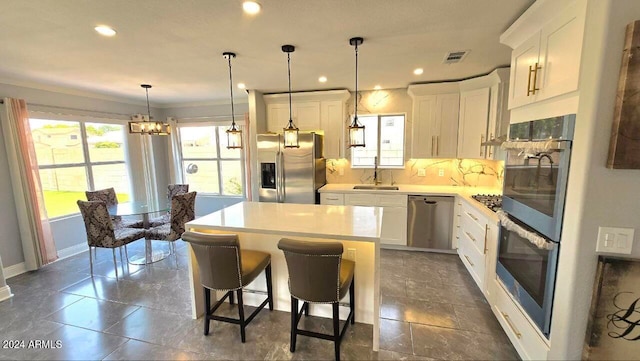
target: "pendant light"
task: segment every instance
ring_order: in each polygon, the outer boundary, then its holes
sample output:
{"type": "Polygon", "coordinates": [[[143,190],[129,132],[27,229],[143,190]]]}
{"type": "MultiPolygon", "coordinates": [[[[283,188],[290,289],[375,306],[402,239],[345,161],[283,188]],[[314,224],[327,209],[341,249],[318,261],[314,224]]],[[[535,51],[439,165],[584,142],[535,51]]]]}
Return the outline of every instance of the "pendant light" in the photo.
{"type": "Polygon", "coordinates": [[[166,135],[170,134],[170,125],[167,123],[152,121],[152,116],[151,118],[150,111],[149,99],[148,90],[153,87],[148,84],[141,84],[141,87],[145,89],[146,93],[146,98],[148,113],[148,119],[141,121],[135,121],[129,122],[129,133],[132,134],[161,135],[166,135]]]}
{"type": "Polygon", "coordinates": [[[298,141],[299,130],[294,124],[292,118],[292,111],[291,88],[291,83],[290,60],[290,53],[295,52],[295,47],[291,45],[283,45],[281,50],[287,54],[288,78],[289,92],[289,120],[287,126],[283,128],[284,134],[284,148],[299,148],[299,139],[298,141]]]}
{"type": "Polygon", "coordinates": [[[224,52],[223,57],[228,60],[230,87],[231,113],[232,119],[232,123],[229,129],[226,130],[227,138],[227,149],[238,149],[242,148],[242,131],[237,128],[235,121],[234,103],[233,96],[233,91],[232,70],[231,59],[236,57],[236,54],[232,52],[224,52]]]}
{"type": "Polygon", "coordinates": [[[365,147],[365,126],[358,122],[358,116],[357,112],[358,106],[358,46],[363,43],[363,37],[354,37],[349,40],[350,45],[355,46],[355,80],[354,111],[354,116],[353,120],[351,124],[348,128],[349,132],[349,147],[365,147]]]}

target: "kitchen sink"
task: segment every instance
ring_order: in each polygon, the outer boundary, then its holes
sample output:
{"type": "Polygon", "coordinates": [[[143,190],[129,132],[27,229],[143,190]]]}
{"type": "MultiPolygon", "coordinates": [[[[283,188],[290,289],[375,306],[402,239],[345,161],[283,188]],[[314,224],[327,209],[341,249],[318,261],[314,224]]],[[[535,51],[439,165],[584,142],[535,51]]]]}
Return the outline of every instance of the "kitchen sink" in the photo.
{"type": "Polygon", "coordinates": [[[396,186],[384,186],[366,185],[358,185],[353,187],[353,189],[358,190],[398,190],[400,189],[396,186]]]}

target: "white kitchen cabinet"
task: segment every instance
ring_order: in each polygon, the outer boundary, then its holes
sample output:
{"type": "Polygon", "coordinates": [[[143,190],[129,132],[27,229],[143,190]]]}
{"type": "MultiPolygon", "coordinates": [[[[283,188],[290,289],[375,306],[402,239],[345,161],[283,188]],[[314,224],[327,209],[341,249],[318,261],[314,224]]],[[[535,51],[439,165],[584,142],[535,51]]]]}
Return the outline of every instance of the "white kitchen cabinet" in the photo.
{"type": "Polygon", "coordinates": [[[500,146],[503,141],[507,139],[510,121],[510,112],[508,109],[509,83],[509,68],[501,68],[494,71],[491,75],[495,75],[496,83],[492,84],[490,89],[489,115],[487,140],[488,144],[485,153],[487,159],[500,160],[504,160],[504,153],[500,146]]]}
{"type": "Polygon", "coordinates": [[[457,136],[458,129],[459,93],[452,93],[450,94],[442,94],[418,96],[413,96],[412,153],[411,158],[455,158],[458,143],[457,136]]]}
{"type": "Polygon", "coordinates": [[[509,29],[501,38],[501,42],[512,47],[509,99],[509,110],[518,107],[572,92],[578,90],[579,72],[584,30],[585,15],[586,7],[576,0],[557,13],[550,13],[546,16],[534,16],[528,17],[537,21],[542,18],[549,20],[531,34],[531,30],[535,25],[526,26],[528,18],[514,24],[516,30],[509,29]],[[528,31],[528,34],[517,34],[521,31],[528,31]]]}
{"type": "Polygon", "coordinates": [[[358,193],[349,193],[344,195],[344,204],[355,206],[374,206],[383,207],[384,217],[385,221],[381,230],[381,244],[396,245],[406,246],[407,226],[407,195],[397,194],[358,193]]]}
{"type": "Polygon", "coordinates": [[[344,194],[338,193],[320,193],[320,203],[323,205],[344,205],[344,194]]]}
{"type": "MultiPolygon", "coordinates": [[[[296,126],[303,131],[321,130],[320,109],[320,101],[306,101],[304,102],[292,102],[292,118],[296,126]]],[[[267,105],[267,130],[273,132],[282,132],[283,128],[287,126],[289,118],[289,103],[274,103],[267,105]]]]}
{"type": "Polygon", "coordinates": [[[486,158],[486,147],[483,143],[487,140],[490,98],[490,87],[468,91],[460,92],[460,105],[457,158],[486,158]]]}
{"type": "Polygon", "coordinates": [[[344,142],[346,129],[345,118],[345,102],[342,100],[335,100],[331,101],[321,101],[321,128],[324,133],[324,156],[328,159],[334,159],[345,158],[344,142]]]}

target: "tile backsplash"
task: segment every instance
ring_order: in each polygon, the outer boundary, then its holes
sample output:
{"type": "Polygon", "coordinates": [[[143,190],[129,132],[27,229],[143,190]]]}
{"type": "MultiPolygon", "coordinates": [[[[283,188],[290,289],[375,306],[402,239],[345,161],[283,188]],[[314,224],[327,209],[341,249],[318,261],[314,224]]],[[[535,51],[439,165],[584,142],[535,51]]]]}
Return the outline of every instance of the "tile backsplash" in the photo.
{"type": "MultiPolygon", "coordinates": [[[[490,187],[502,187],[504,162],[499,161],[476,159],[411,159],[406,161],[404,169],[378,169],[378,175],[383,184],[450,185],[465,186],[490,187]]],[[[328,183],[365,184],[373,184],[373,168],[369,169],[351,168],[350,162],[346,159],[328,159],[326,177],[328,183]]]]}

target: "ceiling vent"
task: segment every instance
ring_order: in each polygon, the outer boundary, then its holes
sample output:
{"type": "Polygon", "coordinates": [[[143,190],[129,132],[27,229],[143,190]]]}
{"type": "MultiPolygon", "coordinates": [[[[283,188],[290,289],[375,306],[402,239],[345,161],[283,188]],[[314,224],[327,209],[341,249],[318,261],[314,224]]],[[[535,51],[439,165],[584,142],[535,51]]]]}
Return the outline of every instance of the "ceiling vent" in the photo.
{"type": "Polygon", "coordinates": [[[443,63],[446,64],[450,64],[462,62],[469,52],[469,51],[464,50],[466,51],[457,51],[449,52],[445,57],[443,63]]]}

